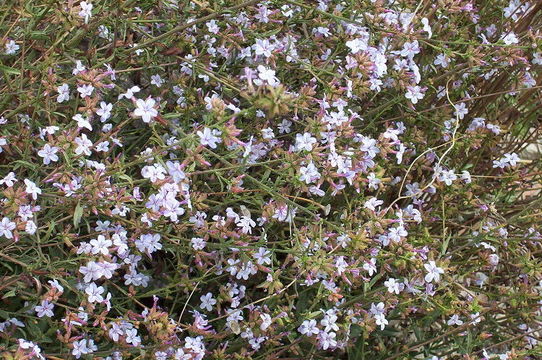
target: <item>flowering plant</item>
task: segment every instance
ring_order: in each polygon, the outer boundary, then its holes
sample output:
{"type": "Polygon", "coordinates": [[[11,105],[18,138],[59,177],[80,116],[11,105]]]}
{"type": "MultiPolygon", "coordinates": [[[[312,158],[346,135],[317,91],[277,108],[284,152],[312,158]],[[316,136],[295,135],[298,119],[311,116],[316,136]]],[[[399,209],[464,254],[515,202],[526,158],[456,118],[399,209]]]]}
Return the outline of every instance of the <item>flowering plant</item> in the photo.
{"type": "Polygon", "coordinates": [[[5,359],[325,359],[540,359],[542,273],[540,269],[540,157],[527,150],[540,135],[540,91],[542,3],[534,1],[412,0],[143,1],[77,1],[43,2],[12,1],[0,5],[2,96],[0,103],[1,200],[0,213],[0,352],[5,359]]]}

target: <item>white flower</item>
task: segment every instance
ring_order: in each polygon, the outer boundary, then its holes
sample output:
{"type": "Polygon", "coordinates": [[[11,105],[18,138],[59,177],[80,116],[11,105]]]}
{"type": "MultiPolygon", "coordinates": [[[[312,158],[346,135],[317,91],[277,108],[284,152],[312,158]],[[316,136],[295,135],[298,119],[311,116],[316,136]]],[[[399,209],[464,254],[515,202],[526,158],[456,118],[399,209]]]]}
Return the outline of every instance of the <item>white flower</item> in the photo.
{"type": "Polygon", "coordinates": [[[76,67],[73,69],[72,74],[75,75],[79,74],[81,72],[85,71],[86,69],[85,67],[80,60],[76,60],[76,67]]]}
{"type": "Polygon", "coordinates": [[[4,138],[0,138],[0,153],[4,152],[3,151],[2,145],[3,146],[7,145],[7,142],[8,144],[7,140],[4,138]]]}
{"type": "Polygon", "coordinates": [[[365,51],[367,49],[368,45],[366,40],[362,38],[356,38],[358,39],[351,40],[346,42],[346,46],[351,49],[350,50],[352,54],[356,54],[361,51],[365,51]]]}
{"type": "Polygon", "coordinates": [[[108,247],[112,246],[113,244],[111,240],[107,239],[102,235],[98,235],[97,239],[93,239],[90,241],[90,245],[92,245],[92,254],[97,254],[101,253],[103,255],[108,255],[109,251],[108,247]]]}
{"type": "Polygon", "coordinates": [[[259,73],[258,76],[262,81],[266,81],[269,85],[274,87],[278,85],[280,82],[276,76],[275,75],[275,71],[267,68],[263,65],[259,65],[257,68],[259,73]]]}
{"type": "Polygon", "coordinates": [[[455,110],[454,115],[458,117],[459,119],[463,119],[465,116],[469,111],[465,103],[464,104],[463,102],[456,105],[454,105],[455,110]]]}
{"type": "Polygon", "coordinates": [[[320,345],[324,351],[330,348],[335,348],[333,347],[337,346],[337,341],[335,340],[336,336],[336,332],[326,332],[322,331],[321,333],[320,331],[318,338],[320,342],[320,345]]]}
{"type": "Polygon", "coordinates": [[[89,20],[92,15],[91,11],[92,11],[93,6],[91,3],[84,1],[83,0],[80,4],[81,10],[78,15],[83,18],[84,18],[85,24],[87,24],[89,20]]]}
{"type": "Polygon", "coordinates": [[[360,146],[360,150],[366,152],[367,152],[367,154],[370,158],[374,158],[380,151],[379,147],[376,145],[378,144],[377,140],[369,137],[363,136],[361,136],[361,141],[362,145],[360,146]]]}
{"type": "Polygon", "coordinates": [[[469,316],[473,325],[475,325],[481,322],[482,319],[479,312],[475,312],[477,313],[470,314],[469,316]]]}
{"type": "Polygon", "coordinates": [[[504,161],[504,159],[493,160],[493,168],[503,168],[507,166],[508,165],[506,161],[504,161]]]}
{"type": "Polygon", "coordinates": [[[25,232],[26,232],[31,235],[35,234],[37,227],[33,220],[28,220],[25,226],[25,232]]]}
{"type": "Polygon", "coordinates": [[[137,329],[133,328],[131,329],[126,330],[126,342],[133,345],[134,346],[139,346],[141,342],[141,340],[140,336],[137,335],[137,329]]]}
{"type": "Polygon", "coordinates": [[[151,81],[150,83],[158,87],[161,87],[164,82],[164,81],[159,74],[156,74],[151,76],[151,81]]]}
{"type": "Polygon", "coordinates": [[[288,133],[292,130],[291,129],[292,122],[286,119],[285,119],[280,123],[277,125],[280,134],[288,133]]]}
{"type": "Polygon", "coordinates": [[[92,147],[93,143],[87,138],[86,134],[81,134],[81,136],[80,137],[76,137],[74,141],[76,142],[77,147],[75,150],[75,154],[78,155],[83,154],[87,156],[91,155],[91,152],[90,147],[92,147]]]}
{"type": "Polygon", "coordinates": [[[103,276],[107,279],[109,279],[113,276],[113,272],[119,267],[119,265],[115,263],[103,262],[99,262],[101,263],[96,263],[96,265],[100,270],[100,275],[98,278],[102,276],[103,276]]]}
{"type": "Polygon", "coordinates": [[[367,271],[369,274],[369,276],[373,276],[374,272],[375,274],[377,270],[376,265],[376,259],[374,258],[370,258],[372,259],[368,262],[365,262],[363,265],[363,269],[367,271]]]}
{"type": "Polygon", "coordinates": [[[57,97],[57,102],[60,103],[65,102],[63,101],[68,101],[70,96],[69,93],[69,88],[68,84],[64,83],[63,84],[56,88],[59,95],[57,97]]]}
{"type": "Polygon", "coordinates": [[[134,115],[142,118],[143,122],[148,123],[155,117],[158,115],[158,111],[154,107],[156,102],[153,98],[149,98],[145,100],[139,99],[135,102],[137,107],[134,111],[134,115]]]}
{"type": "Polygon", "coordinates": [[[500,260],[499,255],[495,254],[490,254],[488,257],[489,263],[493,266],[497,266],[500,260]]]}
{"type": "Polygon", "coordinates": [[[377,197],[372,197],[364,203],[364,207],[372,211],[375,211],[377,207],[383,204],[383,201],[376,198],[377,197]]]}
{"type": "Polygon", "coordinates": [[[428,33],[428,38],[431,38],[432,36],[432,30],[429,24],[429,20],[425,17],[421,19],[421,22],[423,26],[423,30],[427,33],[428,33]]]}
{"type": "Polygon", "coordinates": [[[40,188],[36,186],[36,184],[28,179],[25,179],[24,182],[26,186],[25,191],[27,194],[31,194],[33,199],[35,200],[37,199],[37,195],[42,193],[42,192],[40,188]]]}
{"type": "Polygon", "coordinates": [[[516,166],[518,161],[520,161],[520,160],[519,156],[515,153],[505,153],[504,156],[504,161],[505,161],[511,166],[516,166]]]}
{"type": "Polygon", "coordinates": [[[85,355],[97,350],[97,348],[93,340],[82,339],[78,341],[74,341],[73,344],[72,355],[78,359],[82,356],[80,355],[85,355]]]}
{"type": "Polygon", "coordinates": [[[383,313],[379,313],[374,315],[376,325],[380,326],[381,330],[384,330],[385,327],[388,323],[388,321],[383,313]]]}
{"type": "Polygon", "coordinates": [[[94,88],[92,85],[88,84],[86,85],[82,85],[77,88],[77,90],[80,94],[81,98],[83,98],[90,97],[92,94],[94,90],[94,88]]]}
{"type": "Polygon", "coordinates": [[[109,40],[113,40],[113,36],[110,32],[109,28],[108,28],[104,25],[100,25],[98,28],[98,36],[104,39],[109,40]]]}
{"type": "Polygon", "coordinates": [[[315,29],[313,29],[313,33],[316,33],[321,35],[324,37],[328,37],[332,34],[331,33],[329,29],[330,28],[320,26],[315,29]]]}
{"type": "Polygon", "coordinates": [[[78,129],[79,128],[85,128],[91,131],[92,131],[92,127],[88,119],[89,118],[84,117],[80,114],[77,114],[75,115],[71,118],[77,122],[78,129]]]}
{"type": "Polygon", "coordinates": [[[194,250],[201,250],[205,248],[206,243],[204,239],[202,238],[195,237],[191,239],[191,243],[194,250]]]}
{"type": "Polygon", "coordinates": [[[419,44],[417,40],[412,41],[414,42],[407,42],[403,45],[403,49],[400,51],[400,55],[409,59],[411,59],[417,54],[420,52],[419,44]]]}
{"type": "Polygon", "coordinates": [[[255,44],[251,46],[254,50],[256,55],[263,55],[266,57],[270,57],[274,49],[274,45],[270,44],[269,40],[265,39],[263,40],[259,39],[255,39],[255,44]]]}
{"type": "Polygon", "coordinates": [[[395,279],[393,278],[391,278],[384,282],[384,286],[387,287],[388,292],[391,293],[399,294],[404,288],[404,284],[399,282],[395,279]]]}
{"type": "Polygon", "coordinates": [[[40,317],[40,318],[44,316],[51,317],[55,314],[53,312],[54,306],[55,305],[46,300],[42,300],[41,305],[35,307],[35,311],[36,311],[38,317],[40,317]]]}
{"type": "Polygon", "coordinates": [[[426,282],[432,282],[434,279],[435,283],[440,281],[440,274],[444,274],[444,270],[436,265],[435,261],[430,260],[428,264],[424,264],[424,267],[428,273],[426,274],[425,279],[426,282]]]}
{"type": "Polygon", "coordinates": [[[476,285],[480,286],[481,289],[484,285],[489,279],[489,277],[483,273],[481,272],[476,272],[474,281],[476,285]]]}
{"type": "Polygon", "coordinates": [[[371,304],[370,310],[371,314],[375,315],[375,316],[379,314],[384,314],[385,310],[385,306],[383,302],[379,302],[378,304],[372,303],[371,304]]]}
{"type": "Polygon", "coordinates": [[[88,283],[94,280],[97,280],[102,277],[104,273],[101,266],[95,262],[93,261],[89,261],[86,266],[81,266],[78,271],[84,275],[84,282],[88,283]]]}
{"type": "Polygon", "coordinates": [[[453,170],[441,170],[438,174],[438,179],[443,182],[447,185],[450,186],[454,180],[455,181],[457,178],[457,176],[453,170]]]}
{"type": "Polygon", "coordinates": [[[442,54],[437,55],[436,59],[434,60],[433,64],[437,66],[441,66],[443,68],[447,68],[449,65],[449,59],[444,53],[440,53],[442,54]]]}
{"type": "Polygon", "coordinates": [[[118,96],[118,100],[120,100],[124,97],[128,99],[131,99],[134,95],[136,93],[140,91],[141,90],[138,86],[134,86],[132,87],[126,91],[126,93],[121,94],[118,96]]]}
{"type": "Polygon", "coordinates": [[[400,242],[401,238],[405,237],[409,234],[408,233],[401,224],[400,226],[390,228],[387,236],[389,240],[393,240],[395,242],[400,242]]]}
{"type": "Polygon", "coordinates": [[[217,147],[217,143],[221,143],[222,141],[220,137],[221,133],[219,130],[215,129],[212,130],[206,127],[203,131],[204,132],[198,131],[197,130],[197,134],[200,138],[200,144],[204,146],[208,146],[212,148],[212,149],[216,149],[217,147]]]}
{"type": "Polygon", "coordinates": [[[323,327],[324,325],[324,331],[327,332],[334,331],[338,331],[339,329],[338,324],[337,326],[336,322],[338,318],[334,310],[332,309],[326,311],[324,316],[320,323],[323,327]]]}
{"type": "Polygon", "coordinates": [[[97,144],[95,150],[98,152],[105,152],[109,151],[109,147],[110,143],[108,141],[104,141],[97,144]]]}
{"type": "Polygon", "coordinates": [[[208,311],[212,311],[213,306],[217,303],[217,300],[213,298],[212,293],[207,293],[207,294],[200,297],[201,305],[200,303],[200,308],[208,311]]]}
{"type": "Polygon", "coordinates": [[[160,238],[161,238],[160,234],[144,234],[139,237],[135,242],[136,246],[140,252],[146,252],[151,254],[156,251],[162,249],[162,245],[160,242],[160,238]]]}
{"type": "Polygon", "coordinates": [[[253,256],[256,261],[259,265],[271,265],[272,262],[270,257],[272,253],[265,248],[260,246],[257,253],[253,254],[253,256]]]}
{"type": "Polygon", "coordinates": [[[16,224],[6,217],[4,217],[0,223],[0,234],[9,239],[13,238],[12,230],[16,229],[16,224]]]}
{"type": "Polygon", "coordinates": [[[252,234],[252,227],[256,227],[256,224],[249,216],[243,215],[236,224],[239,228],[240,227],[242,232],[246,234],[248,233],[252,234]]]}
{"type": "Polygon", "coordinates": [[[317,143],[317,139],[313,137],[310,133],[306,132],[303,134],[296,134],[296,142],[295,147],[296,151],[301,151],[305,150],[308,151],[312,151],[313,147],[314,144],[317,143]]]}
{"type": "Polygon", "coordinates": [[[181,165],[178,161],[173,162],[171,161],[167,161],[166,164],[168,172],[168,173],[173,179],[176,183],[180,182],[186,178],[186,174],[185,174],[181,165]]]}
{"type": "Polygon", "coordinates": [[[100,116],[100,121],[103,122],[107,121],[110,117],[113,106],[111,103],[107,103],[101,100],[100,105],[100,109],[96,110],[96,114],[100,116]]]}
{"type": "Polygon", "coordinates": [[[51,287],[56,289],[59,292],[64,292],[64,289],[60,284],[57,279],[52,279],[54,280],[49,280],[48,282],[51,286],[51,287]]]}
{"type": "Polygon", "coordinates": [[[471,176],[469,172],[465,170],[466,171],[462,171],[461,179],[467,184],[471,183],[472,181],[472,180],[471,176]]]}
{"type": "Polygon", "coordinates": [[[46,143],[42,149],[38,151],[38,156],[43,157],[43,161],[44,165],[48,165],[51,161],[55,162],[59,159],[57,155],[56,154],[59,150],[59,148],[53,146],[53,147],[46,143]]]}
{"type": "Polygon", "coordinates": [[[9,187],[12,187],[17,180],[15,176],[14,172],[9,172],[4,178],[0,180],[0,184],[4,184],[9,187]]]}
{"type": "Polygon", "coordinates": [[[206,21],[206,25],[208,29],[208,31],[214,34],[218,34],[218,33],[220,30],[219,26],[217,25],[216,20],[211,20],[207,22],[206,21]]]}
{"type": "Polygon", "coordinates": [[[5,54],[8,55],[13,55],[17,53],[17,52],[20,48],[20,46],[16,44],[14,40],[9,40],[5,45],[5,54]]]}
{"type": "Polygon", "coordinates": [[[459,316],[455,314],[447,321],[447,324],[451,326],[451,325],[455,325],[460,326],[463,324],[463,321],[459,319],[459,316]]]}
{"type": "Polygon", "coordinates": [[[298,330],[301,334],[309,336],[318,334],[320,331],[317,326],[317,324],[316,320],[306,320],[302,322],[302,323],[298,328],[298,330]]]}
{"type": "Polygon", "coordinates": [[[304,166],[300,168],[300,178],[299,176],[300,181],[304,181],[307,185],[318,180],[321,176],[313,162],[312,161],[306,166],[304,166]]]}
{"type": "Polygon", "coordinates": [[[416,85],[417,86],[407,86],[407,92],[405,95],[406,98],[410,100],[414,104],[416,104],[419,100],[423,99],[424,95],[421,88],[420,87],[416,85]]]}
{"type": "Polygon", "coordinates": [[[144,166],[141,172],[142,176],[147,179],[154,183],[154,182],[165,179],[165,177],[166,171],[162,165],[158,164],[155,164],[151,165],[144,166]]]}
{"type": "Polygon", "coordinates": [[[508,34],[501,38],[506,45],[510,45],[519,43],[519,39],[517,37],[514,32],[509,32],[508,34]]]}
{"type": "Polygon", "coordinates": [[[101,286],[98,286],[93,282],[86,287],[85,292],[88,296],[87,300],[91,303],[96,302],[101,302],[104,300],[101,294],[104,293],[105,289],[101,286]]]}
{"type": "Polygon", "coordinates": [[[271,326],[272,322],[272,319],[270,315],[265,313],[260,314],[260,316],[262,320],[262,325],[261,323],[260,328],[263,332],[264,331],[271,326]]]}

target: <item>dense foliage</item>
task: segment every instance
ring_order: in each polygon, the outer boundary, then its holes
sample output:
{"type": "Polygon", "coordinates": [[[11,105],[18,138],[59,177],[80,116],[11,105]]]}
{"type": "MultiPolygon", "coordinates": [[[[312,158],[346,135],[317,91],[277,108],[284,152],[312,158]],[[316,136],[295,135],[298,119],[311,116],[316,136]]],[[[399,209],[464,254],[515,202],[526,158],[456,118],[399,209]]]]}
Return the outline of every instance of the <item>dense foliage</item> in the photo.
{"type": "Polygon", "coordinates": [[[40,0],[4,0],[0,5],[0,190],[0,352],[2,359],[411,359],[542,359],[541,162],[525,151],[541,134],[542,2],[513,0],[278,0],[274,1],[192,0],[40,0]]]}

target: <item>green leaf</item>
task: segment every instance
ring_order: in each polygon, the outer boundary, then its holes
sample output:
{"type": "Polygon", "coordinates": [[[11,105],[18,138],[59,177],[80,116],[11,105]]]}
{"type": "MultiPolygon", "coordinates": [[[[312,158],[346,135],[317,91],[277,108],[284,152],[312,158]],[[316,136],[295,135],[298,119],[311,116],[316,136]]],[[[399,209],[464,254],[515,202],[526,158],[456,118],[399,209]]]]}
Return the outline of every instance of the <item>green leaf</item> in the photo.
{"type": "Polygon", "coordinates": [[[50,39],[50,35],[43,31],[32,31],[29,35],[30,39],[35,40],[48,40],[50,39]]]}
{"type": "Polygon", "coordinates": [[[51,236],[56,224],[55,221],[50,221],[48,229],[43,239],[44,242],[49,240],[51,236]]]}
{"type": "Polygon", "coordinates": [[[448,248],[451,237],[451,235],[448,235],[444,240],[441,247],[440,256],[444,256],[444,253],[445,255],[448,248]]]}
{"type": "Polygon", "coordinates": [[[6,320],[10,318],[11,317],[8,312],[4,311],[5,310],[0,310],[0,317],[6,320]]]}
{"type": "Polygon", "coordinates": [[[73,223],[76,229],[78,227],[82,217],[83,213],[83,208],[80,202],[78,202],[74,212],[73,223]]]}
{"type": "Polygon", "coordinates": [[[15,164],[16,168],[20,168],[21,166],[19,165],[23,165],[27,168],[29,168],[33,170],[34,172],[37,168],[36,165],[26,161],[22,160],[16,160],[11,163],[15,164]]]}
{"type": "Polygon", "coordinates": [[[8,264],[8,262],[2,262],[1,265],[6,267],[12,272],[14,271],[13,267],[8,264]]]}
{"type": "Polygon", "coordinates": [[[8,74],[21,75],[21,72],[17,69],[13,68],[3,65],[0,64],[0,71],[1,69],[4,73],[8,74]]]}
{"type": "Polygon", "coordinates": [[[373,278],[372,278],[370,282],[366,283],[364,283],[363,290],[364,294],[371,290],[371,289],[374,285],[382,276],[382,274],[378,274],[373,278]]]}
{"type": "Polygon", "coordinates": [[[300,314],[307,309],[309,302],[309,296],[308,291],[304,291],[306,292],[303,292],[299,295],[297,304],[296,305],[296,309],[297,309],[296,313],[299,314],[300,314]]]}
{"type": "Polygon", "coordinates": [[[117,175],[118,178],[126,181],[130,183],[131,186],[133,186],[133,179],[129,176],[125,174],[121,174],[117,175]]]}
{"type": "Polygon", "coordinates": [[[16,296],[16,290],[14,289],[11,290],[6,293],[7,294],[2,295],[2,298],[7,298],[11,297],[16,296]]]}
{"type": "Polygon", "coordinates": [[[31,321],[33,320],[26,322],[26,329],[30,334],[33,338],[35,340],[40,340],[43,336],[42,330],[39,327],[37,321],[31,321]]]}

